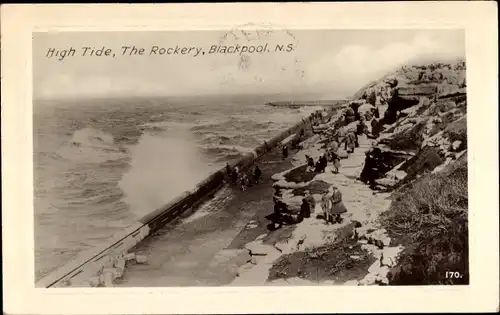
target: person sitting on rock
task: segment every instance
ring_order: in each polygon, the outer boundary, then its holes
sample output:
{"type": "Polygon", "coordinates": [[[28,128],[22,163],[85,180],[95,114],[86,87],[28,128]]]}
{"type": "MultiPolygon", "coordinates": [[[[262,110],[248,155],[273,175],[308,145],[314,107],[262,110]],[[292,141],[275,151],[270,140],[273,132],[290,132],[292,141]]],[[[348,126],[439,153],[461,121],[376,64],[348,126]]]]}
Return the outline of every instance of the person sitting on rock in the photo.
{"type": "Polygon", "coordinates": [[[316,164],[315,171],[317,173],[321,173],[325,172],[325,171],[327,164],[327,159],[325,155],[322,155],[318,160],[316,164]]]}
{"type": "Polygon", "coordinates": [[[314,167],[314,161],[312,157],[308,155],[305,155],[307,163],[307,166],[312,167],[314,167]]]}
{"type": "Polygon", "coordinates": [[[314,172],[315,170],[315,164],[313,158],[309,156],[306,156],[307,166],[306,171],[309,172],[314,172]]]}
{"type": "Polygon", "coordinates": [[[301,218],[300,214],[295,216],[297,217],[294,219],[288,208],[287,204],[282,201],[281,199],[276,197],[277,198],[273,198],[274,202],[274,212],[272,216],[272,220],[275,225],[275,228],[281,228],[283,224],[293,224],[297,222],[295,221],[301,221],[301,218]]]}
{"type": "Polygon", "coordinates": [[[257,185],[259,182],[260,178],[262,174],[262,172],[259,167],[258,165],[257,165],[254,170],[254,181],[257,185]]]}
{"type": "Polygon", "coordinates": [[[299,215],[299,221],[302,221],[302,218],[309,218],[311,215],[311,207],[310,203],[305,198],[302,199],[301,209],[299,215]]]}
{"type": "Polygon", "coordinates": [[[306,191],[305,192],[305,200],[310,204],[310,208],[315,210],[316,202],[314,198],[310,193],[308,190],[306,191]]]}
{"type": "Polygon", "coordinates": [[[267,217],[271,220],[274,225],[274,228],[281,228],[283,223],[281,218],[283,209],[283,203],[278,197],[274,196],[273,198],[274,206],[274,210],[273,214],[267,217]]]}

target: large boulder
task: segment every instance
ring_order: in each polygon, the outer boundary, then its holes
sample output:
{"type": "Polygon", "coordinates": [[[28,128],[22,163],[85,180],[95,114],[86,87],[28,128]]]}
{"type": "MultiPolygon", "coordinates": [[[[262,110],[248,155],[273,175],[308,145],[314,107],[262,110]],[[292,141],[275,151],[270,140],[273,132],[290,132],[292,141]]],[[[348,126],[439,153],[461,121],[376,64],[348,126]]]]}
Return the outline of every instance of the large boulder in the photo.
{"type": "Polygon", "coordinates": [[[419,175],[430,172],[443,163],[444,163],[444,159],[440,155],[439,148],[430,146],[427,146],[422,149],[414,156],[405,162],[399,169],[407,173],[407,176],[405,177],[404,182],[407,182],[414,179],[419,175]]]}
{"type": "Polygon", "coordinates": [[[389,150],[383,147],[378,146],[373,148],[367,152],[365,160],[365,164],[362,171],[360,175],[360,180],[366,183],[373,183],[377,179],[383,178],[387,172],[393,169],[394,167],[412,157],[412,155],[404,152],[389,150]]]}

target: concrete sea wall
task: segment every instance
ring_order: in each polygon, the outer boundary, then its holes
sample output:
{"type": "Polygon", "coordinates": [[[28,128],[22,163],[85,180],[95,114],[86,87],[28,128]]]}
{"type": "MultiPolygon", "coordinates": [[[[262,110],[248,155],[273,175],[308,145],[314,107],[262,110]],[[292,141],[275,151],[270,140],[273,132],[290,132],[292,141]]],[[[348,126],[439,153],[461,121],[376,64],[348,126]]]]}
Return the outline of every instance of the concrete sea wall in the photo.
{"type": "MultiPolygon", "coordinates": [[[[123,272],[127,252],[152,233],[185,214],[196,209],[198,205],[212,197],[225,183],[225,167],[210,175],[196,186],[192,191],[185,192],[163,207],[153,211],[110,238],[110,240],[100,246],[95,247],[81,253],[77,257],[39,281],[34,286],[39,287],[85,287],[92,286],[93,280],[102,283],[108,282],[110,279],[103,279],[106,275],[103,270],[110,270],[123,272]]],[[[311,128],[312,118],[309,116],[261,145],[252,152],[246,154],[232,166],[238,166],[241,170],[245,170],[252,166],[261,156],[280,145],[282,141],[303,129],[311,128]]],[[[327,108],[327,113],[331,116],[339,106],[327,108]]]]}

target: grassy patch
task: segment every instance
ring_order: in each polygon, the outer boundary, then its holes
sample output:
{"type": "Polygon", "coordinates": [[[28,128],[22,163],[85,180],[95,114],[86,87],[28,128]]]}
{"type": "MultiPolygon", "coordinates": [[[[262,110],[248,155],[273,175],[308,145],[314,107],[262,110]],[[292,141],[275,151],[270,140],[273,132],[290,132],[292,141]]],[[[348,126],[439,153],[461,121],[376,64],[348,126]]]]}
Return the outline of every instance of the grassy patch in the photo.
{"type": "Polygon", "coordinates": [[[449,284],[465,284],[469,283],[468,262],[468,200],[467,177],[467,158],[457,161],[453,168],[445,173],[428,174],[416,180],[397,192],[389,210],[381,215],[381,221],[393,238],[404,239],[407,247],[401,256],[397,267],[391,270],[390,283],[398,285],[449,284]],[[464,276],[459,279],[445,279],[446,271],[459,272],[464,276]]]}
{"type": "Polygon", "coordinates": [[[327,192],[331,185],[321,180],[315,180],[305,187],[299,188],[294,189],[292,192],[293,195],[305,195],[305,191],[308,190],[312,194],[323,194],[327,192]]]}
{"type": "Polygon", "coordinates": [[[307,165],[303,165],[293,169],[284,175],[285,180],[288,182],[292,182],[296,183],[305,182],[311,181],[317,174],[318,173],[311,172],[307,172],[307,165]]]}
{"type": "Polygon", "coordinates": [[[400,168],[400,170],[405,171],[407,175],[402,183],[406,183],[416,178],[416,176],[431,171],[444,162],[444,160],[440,157],[438,148],[429,146],[427,146],[422,149],[413,157],[405,162],[400,168]]]}
{"type": "Polygon", "coordinates": [[[353,240],[349,240],[326,245],[306,251],[296,252],[288,255],[284,255],[275,262],[270,271],[268,281],[297,277],[312,281],[332,280],[341,282],[354,279],[362,279],[367,273],[367,268],[374,262],[374,258],[367,252],[361,249],[361,245],[353,240]]]}

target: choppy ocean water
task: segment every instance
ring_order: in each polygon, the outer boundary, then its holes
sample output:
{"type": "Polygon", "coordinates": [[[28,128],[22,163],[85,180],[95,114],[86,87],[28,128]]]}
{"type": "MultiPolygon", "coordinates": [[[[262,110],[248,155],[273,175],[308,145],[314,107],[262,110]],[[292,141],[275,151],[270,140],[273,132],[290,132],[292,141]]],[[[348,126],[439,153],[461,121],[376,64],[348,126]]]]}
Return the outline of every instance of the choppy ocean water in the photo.
{"type": "Polygon", "coordinates": [[[37,280],[73,258],[80,252],[101,243],[114,234],[147,213],[165,204],[183,192],[190,189],[212,172],[223,167],[226,162],[234,160],[298,121],[317,108],[288,109],[265,106],[262,101],[236,99],[220,101],[214,99],[206,100],[137,100],[63,101],[34,102],[35,251],[35,276],[37,280]]]}

